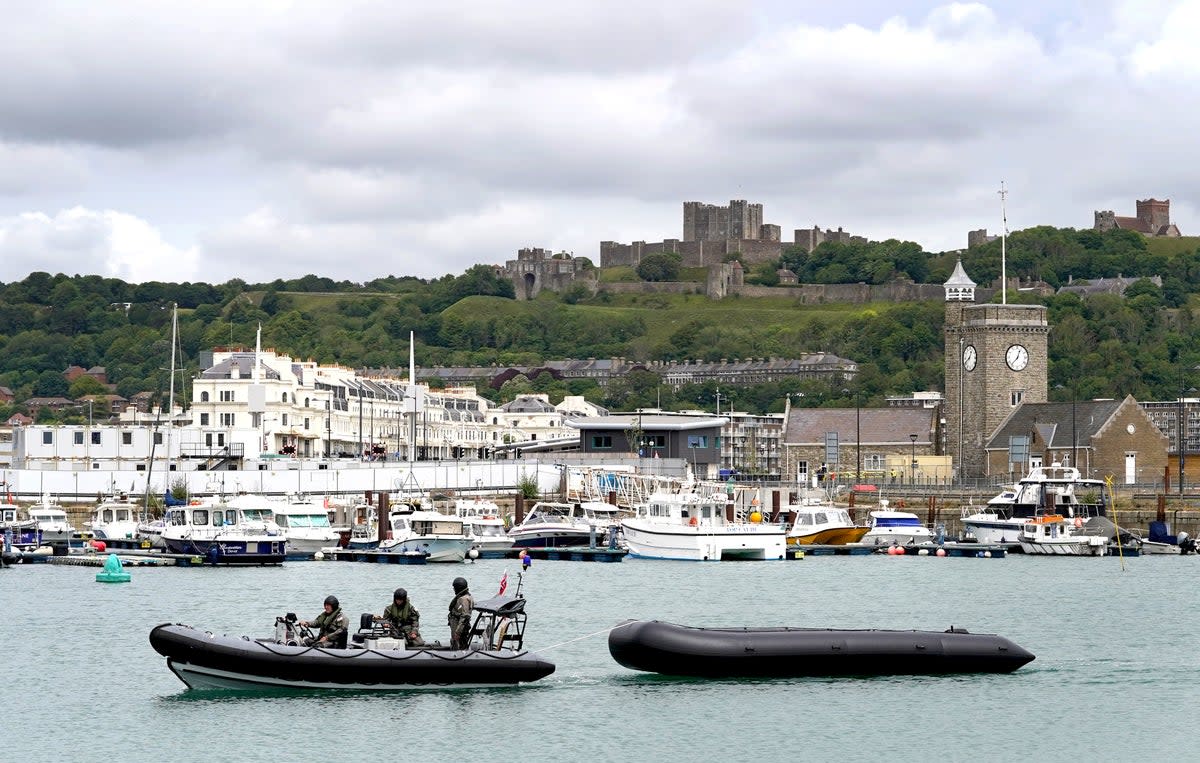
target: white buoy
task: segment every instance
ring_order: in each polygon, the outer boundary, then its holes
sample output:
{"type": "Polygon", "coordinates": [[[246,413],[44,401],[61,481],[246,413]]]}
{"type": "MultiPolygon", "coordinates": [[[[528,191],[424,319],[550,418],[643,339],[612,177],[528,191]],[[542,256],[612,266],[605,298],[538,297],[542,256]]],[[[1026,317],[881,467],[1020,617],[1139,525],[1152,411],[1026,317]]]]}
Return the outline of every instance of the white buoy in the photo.
{"type": "Polygon", "coordinates": [[[319,561],[323,560],[326,557],[322,551],[316,551],[313,556],[314,560],[319,561]]]}
{"type": "Polygon", "coordinates": [[[918,555],[923,556],[928,556],[929,554],[929,550],[927,549],[921,549],[918,551],[918,555]]]}
{"type": "Polygon", "coordinates": [[[984,559],[985,558],[991,558],[992,554],[990,550],[983,552],[984,559]]]}
{"type": "Polygon", "coordinates": [[[468,549],[467,556],[472,560],[479,559],[479,550],[475,548],[468,549]]]}

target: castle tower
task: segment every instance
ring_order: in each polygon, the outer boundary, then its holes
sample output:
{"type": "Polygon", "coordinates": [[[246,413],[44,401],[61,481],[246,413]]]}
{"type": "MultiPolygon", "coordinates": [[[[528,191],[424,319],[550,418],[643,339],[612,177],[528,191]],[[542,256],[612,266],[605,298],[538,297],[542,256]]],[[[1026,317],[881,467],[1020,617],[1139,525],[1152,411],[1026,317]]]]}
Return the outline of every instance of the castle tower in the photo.
{"type": "Polygon", "coordinates": [[[984,446],[997,427],[1023,402],[1047,402],[1048,357],[1047,350],[1048,327],[1045,307],[1040,305],[975,304],[975,283],[968,277],[959,260],[945,287],[945,406],[948,453],[958,465],[960,477],[986,477],[987,460],[984,446]]]}
{"type": "Polygon", "coordinates": [[[1149,199],[1136,201],[1136,215],[1141,225],[1143,232],[1153,236],[1170,224],[1170,200],[1149,199]]]}

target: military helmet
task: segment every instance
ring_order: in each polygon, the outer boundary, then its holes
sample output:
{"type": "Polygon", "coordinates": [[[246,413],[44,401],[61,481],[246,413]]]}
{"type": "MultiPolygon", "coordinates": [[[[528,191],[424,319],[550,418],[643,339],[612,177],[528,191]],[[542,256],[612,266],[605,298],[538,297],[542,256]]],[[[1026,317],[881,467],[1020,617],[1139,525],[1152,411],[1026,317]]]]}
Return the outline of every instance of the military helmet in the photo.
{"type": "Polygon", "coordinates": [[[456,577],[452,583],[453,589],[456,594],[460,594],[467,590],[468,584],[465,578],[461,577],[456,577]]]}
{"type": "Polygon", "coordinates": [[[336,596],[330,595],[325,598],[324,603],[326,605],[330,605],[336,611],[339,607],[339,602],[336,596]]]}
{"type": "Polygon", "coordinates": [[[405,600],[407,597],[407,593],[406,589],[402,588],[398,588],[394,591],[393,598],[395,600],[405,600]]]}

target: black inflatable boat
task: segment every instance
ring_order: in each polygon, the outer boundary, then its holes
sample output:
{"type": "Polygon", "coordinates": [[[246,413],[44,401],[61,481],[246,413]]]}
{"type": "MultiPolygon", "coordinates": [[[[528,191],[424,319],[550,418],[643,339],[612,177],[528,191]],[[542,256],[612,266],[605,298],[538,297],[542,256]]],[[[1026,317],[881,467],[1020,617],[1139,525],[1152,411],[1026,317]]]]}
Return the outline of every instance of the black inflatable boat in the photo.
{"type": "Polygon", "coordinates": [[[427,687],[512,685],[537,680],[555,672],[554,664],[522,648],[526,619],[524,598],[499,596],[476,604],[470,648],[457,650],[437,645],[405,648],[403,639],[393,637],[365,613],[359,631],[344,649],[306,646],[294,616],[277,618],[275,638],[255,639],[216,635],[181,624],[164,624],[154,627],[148,639],[155,650],[167,658],[168,667],[191,689],[323,689],[394,690],[427,687]]]}
{"type": "Polygon", "coordinates": [[[668,675],[712,678],[747,677],[864,676],[1012,672],[1036,658],[1033,654],[1003,637],[989,634],[975,634],[953,627],[945,632],[917,631],[811,629],[801,628],[697,628],[656,621],[631,621],[610,631],[608,641],[610,653],[617,662],[628,668],[668,675]]]}

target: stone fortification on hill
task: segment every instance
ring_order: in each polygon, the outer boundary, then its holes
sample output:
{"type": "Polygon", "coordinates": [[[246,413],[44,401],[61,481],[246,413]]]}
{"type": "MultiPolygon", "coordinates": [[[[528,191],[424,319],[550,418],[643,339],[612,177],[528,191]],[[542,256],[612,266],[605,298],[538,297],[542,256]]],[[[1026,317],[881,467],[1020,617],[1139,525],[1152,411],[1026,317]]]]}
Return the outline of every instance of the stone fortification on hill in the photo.
{"type": "Polygon", "coordinates": [[[797,245],[810,252],[823,242],[866,242],[865,238],[852,235],[841,228],[826,230],[817,227],[795,230],[792,243],[782,241],[780,225],[763,224],[763,204],[732,199],[726,207],[698,202],[684,202],[682,238],[656,242],[636,241],[629,245],[607,240],[600,242],[600,263],[602,267],[621,266],[637,266],[644,256],[655,253],[673,253],[681,255],[684,267],[706,267],[723,262],[734,254],[746,265],[771,261],[779,258],[787,246],[797,245]]]}

